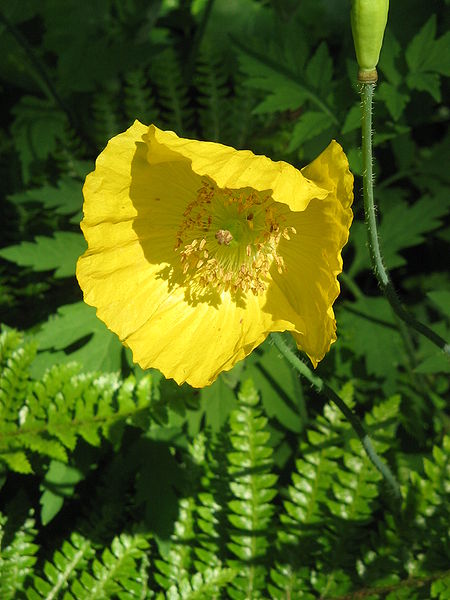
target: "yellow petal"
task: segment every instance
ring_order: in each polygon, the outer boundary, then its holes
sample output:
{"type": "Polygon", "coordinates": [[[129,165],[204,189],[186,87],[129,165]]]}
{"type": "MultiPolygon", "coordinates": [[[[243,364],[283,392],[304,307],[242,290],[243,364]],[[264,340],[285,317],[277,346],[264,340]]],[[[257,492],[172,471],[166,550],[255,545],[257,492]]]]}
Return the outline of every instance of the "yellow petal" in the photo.
{"type": "Polygon", "coordinates": [[[292,330],[298,343],[311,357],[314,363],[321,359],[335,337],[335,327],[332,304],[339,291],[336,275],[342,268],[340,251],[347,238],[351,217],[352,180],[342,149],[334,141],[325,152],[301,173],[286,163],[274,163],[267,158],[220,145],[180,139],[174,133],[135,123],[128,131],[113,138],[97,160],[95,171],[88,176],[83,191],[85,199],[82,227],[89,248],[77,263],[77,275],[86,302],[96,307],[98,316],[133,352],[134,359],[144,368],[157,367],[168,377],[199,387],[212,383],[219,373],[229,369],[262,342],[270,331],[292,330]],[[271,196],[285,207],[287,224],[298,232],[282,238],[278,250],[288,268],[281,274],[272,267],[270,286],[256,296],[252,293],[208,290],[195,297],[176,248],[177,234],[188,212],[187,207],[196,200],[205,176],[223,188],[251,188],[258,191],[272,190],[271,196]]]}
{"type": "Polygon", "coordinates": [[[243,303],[238,304],[233,300],[228,292],[223,292],[217,305],[213,306],[205,302],[194,304],[187,301],[182,289],[178,289],[167,296],[166,301],[159,305],[156,311],[143,326],[123,341],[133,350],[133,359],[144,368],[155,367],[180,384],[185,381],[196,387],[203,387],[212,383],[222,371],[226,371],[232,368],[236,362],[244,358],[267,337],[268,333],[273,330],[285,331],[292,328],[293,324],[283,320],[275,320],[273,315],[262,310],[263,299],[250,294],[243,303]]]}
{"type": "Polygon", "coordinates": [[[151,125],[145,138],[149,144],[148,160],[152,163],[188,159],[194,172],[202,176],[207,175],[214,180],[219,187],[238,188],[251,187],[261,192],[269,190],[274,200],[288,205],[291,210],[298,211],[304,210],[312,198],[322,198],[327,195],[327,191],[321,188],[313,181],[289,164],[282,161],[274,162],[265,156],[257,155],[247,150],[239,150],[213,142],[202,142],[180,138],[175,133],[168,131],[163,131],[151,125]]]}
{"type": "Polygon", "coordinates": [[[180,261],[174,251],[176,229],[186,205],[195,195],[201,179],[185,164],[174,171],[173,165],[149,165],[146,158],[147,146],[142,140],[142,134],[149,129],[136,122],[128,131],[113,138],[97,160],[95,171],[88,176],[84,188],[84,217],[81,226],[89,248],[77,263],[77,277],[87,303],[97,307],[97,315],[122,339],[141,326],[167,294],[166,273],[173,263],[180,261]]]}
{"type": "Polygon", "coordinates": [[[324,199],[313,200],[303,213],[292,213],[289,222],[297,232],[290,241],[282,240],[278,250],[285,260],[286,270],[282,275],[273,273],[274,285],[268,293],[271,302],[280,302],[282,298],[287,300],[298,317],[297,326],[293,334],[299,348],[306,352],[315,366],[323,357],[336,338],[336,324],[332,306],[340,291],[337,275],[342,271],[341,251],[348,239],[349,229],[353,216],[350,208],[353,198],[353,177],[349,171],[347,160],[339,144],[333,141],[323,153],[302,171],[322,187],[329,190],[328,196],[324,199]]]}

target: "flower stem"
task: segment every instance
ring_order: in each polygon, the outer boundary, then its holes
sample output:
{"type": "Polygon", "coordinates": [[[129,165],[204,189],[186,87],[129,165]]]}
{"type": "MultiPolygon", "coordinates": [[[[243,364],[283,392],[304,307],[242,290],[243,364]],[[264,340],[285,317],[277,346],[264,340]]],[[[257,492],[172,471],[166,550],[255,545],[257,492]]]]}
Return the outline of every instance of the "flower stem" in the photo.
{"type": "Polygon", "coordinates": [[[363,424],[354,412],[349,408],[338,394],[320,377],[311,371],[307,365],[303,362],[287,344],[280,333],[272,333],[271,337],[276,347],[300,375],[310,382],[317,392],[324,394],[328,399],[335,404],[348,420],[359,438],[368,457],[390,486],[396,498],[401,500],[401,493],[399,485],[388,466],[380,459],[373,446],[370,438],[363,424]]]}
{"type": "Polygon", "coordinates": [[[363,171],[363,191],[365,218],[368,235],[369,251],[374,272],[381,289],[396,315],[411,327],[431,341],[446,353],[450,355],[450,344],[425,325],[417,320],[401,303],[394,288],[387,270],[384,265],[379,243],[374,200],[372,136],[372,109],[375,84],[371,83],[361,83],[362,112],[362,149],[363,171]]]}

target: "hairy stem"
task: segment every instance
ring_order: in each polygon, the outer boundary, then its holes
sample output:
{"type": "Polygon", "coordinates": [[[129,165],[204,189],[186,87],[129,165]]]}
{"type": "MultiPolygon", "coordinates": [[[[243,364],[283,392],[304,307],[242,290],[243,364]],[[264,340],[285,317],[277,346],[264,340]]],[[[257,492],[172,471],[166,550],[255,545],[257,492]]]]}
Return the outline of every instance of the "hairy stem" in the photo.
{"type": "Polygon", "coordinates": [[[368,457],[390,486],[396,498],[401,500],[401,493],[399,485],[388,466],[380,459],[373,446],[370,438],[363,424],[354,412],[349,408],[338,394],[320,377],[311,371],[307,365],[303,362],[287,344],[280,333],[272,333],[271,337],[276,347],[301,376],[310,382],[317,392],[324,394],[328,399],[335,404],[348,420],[359,438],[368,457]]]}
{"type": "Polygon", "coordinates": [[[421,334],[426,337],[446,353],[450,355],[450,344],[425,325],[417,320],[401,303],[391,282],[389,274],[383,263],[383,259],[379,243],[374,200],[372,139],[372,109],[375,84],[371,83],[361,83],[362,112],[362,148],[363,170],[363,191],[365,218],[368,235],[368,243],[373,270],[384,295],[389,302],[395,314],[407,324],[421,334]]]}

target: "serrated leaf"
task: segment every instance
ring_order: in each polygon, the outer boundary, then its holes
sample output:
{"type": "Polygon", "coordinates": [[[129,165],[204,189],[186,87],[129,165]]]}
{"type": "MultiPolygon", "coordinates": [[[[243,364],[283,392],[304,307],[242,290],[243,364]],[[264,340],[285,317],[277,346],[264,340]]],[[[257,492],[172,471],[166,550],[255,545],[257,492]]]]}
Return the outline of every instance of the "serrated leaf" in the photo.
{"type": "Polygon", "coordinates": [[[447,355],[445,355],[443,351],[439,350],[424,360],[416,367],[413,372],[426,374],[445,373],[450,373],[450,362],[447,355]]]}
{"type": "Polygon", "coordinates": [[[391,29],[387,28],[384,38],[380,59],[380,69],[391,84],[398,86],[402,80],[402,77],[396,65],[396,59],[402,53],[402,49],[401,45],[393,33],[391,29]]]}
{"type": "Polygon", "coordinates": [[[316,89],[326,96],[329,91],[333,73],[332,62],[326,42],[322,42],[308,63],[306,70],[306,80],[310,83],[312,87],[316,89]]]}
{"type": "Polygon", "coordinates": [[[442,314],[448,318],[450,318],[450,291],[444,290],[439,291],[433,291],[428,293],[427,295],[438,308],[442,314]]]}
{"type": "Polygon", "coordinates": [[[437,102],[441,102],[440,78],[437,73],[420,72],[418,73],[413,73],[408,75],[406,79],[408,85],[411,89],[415,89],[419,91],[427,91],[437,102]]]}
{"type": "Polygon", "coordinates": [[[445,76],[450,76],[450,56],[448,50],[450,43],[450,32],[447,32],[439,38],[435,40],[436,30],[436,15],[433,14],[409,44],[405,54],[407,63],[412,72],[427,71],[435,72],[445,76]]]}
{"type": "MultiPolygon", "coordinates": [[[[248,87],[265,91],[267,96],[256,108],[254,112],[274,112],[291,108],[297,108],[307,100],[327,116],[330,124],[337,124],[338,120],[332,112],[325,104],[321,97],[309,83],[302,79],[301,75],[288,68],[287,64],[276,60],[266,54],[252,50],[238,40],[232,39],[240,52],[239,59],[242,70],[246,73],[247,77],[244,84],[248,87]]],[[[322,59],[323,49],[313,64],[313,68],[322,59]]]]}
{"type": "Polygon", "coordinates": [[[79,362],[88,371],[116,371],[120,369],[120,358],[122,347],[117,337],[97,318],[95,309],[82,302],[60,307],[55,315],[51,316],[47,322],[42,325],[41,329],[35,337],[40,349],[62,350],[88,336],[87,342],[80,348],[66,355],[66,359],[60,362],[79,362]]]}
{"type": "Polygon", "coordinates": [[[382,82],[379,87],[378,92],[379,97],[384,101],[389,112],[394,120],[398,120],[402,115],[409,100],[409,95],[401,92],[397,87],[387,82],[382,82]]]}
{"type": "Polygon", "coordinates": [[[13,471],[24,474],[28,474],[33,472],[32,468],[26,456],[25,452],[21,451],[14,451],[8,452],[2,452],[0,455],[0,460],[7,464],[10,470],[13,471]]]}
{"type": "Polygon", "coordinates": [[[385,262],[388,268],[393,268],[405,264],[405,259],[399,254],[400,250],[421,244],[425,239],[425,235],[439,227],[442,223],[441,219],[447,213],[449,201],[446,192],[442,191],[440,195],[432,196],[425,196],[412,205],[408,205],[405,201],[399,200],[394,204],[383,203],[383,216],[380,228],[380,235],[382,242],[382,248],[385,262]]]}
{"type": "MultiPolygon", "coordinates": [[[[383,208],[379,228],[379,235],[384,262],[387,268],[393,269],[406,264],[405,258],[400,254],[400,250],[419,245],[424,242],[427,234],[441,226],[443,218],[447,213],[449,200],[447,195],[443,190],[438,196],[425,196],[410,206],[401,196],[406,194],[399,188],[392,188],[383,190],[383,208]]],[[[349,274],[353,277],[358,274],[361,270],[370,268],[370,257],[366,246],[367,234],[365,224],[356,221],[352,226],[351,239],[356,251],[354,259],[349,269],[349,274]]]]}
{"type": "Polygon", "coordinates": [[[348,133],[356,129],[360,128],[361,124],[361,108],[360,103],[356,103],[358,104],[353,105],[348,112],[341,130],[341,133],[344,134],[348,133]]]}
{"type": "Polygon", "coordinates": [[[30,203],[36,203],[42,205],[43,209],[51,210],[60,215],[69,215],[74,214],[81,210],[83,200],[81,190],[81,183],[79,180],[66,177],[58,181],[57,186],[45,185],[41,187],[30,189],[10,195],[8,199],[12,204],[20,205],[30,203]]]}
{"type": "Polygon", "coordinates": [[[23,181],[27,183],[30,178],[30,170],[33,162],[46,160],[50,154],[56,150],[58,140],[64,140],[65,131],[67,124],[67,118],[65,114],[54,106],[49,100],[24,95],[12,110],[15,120],[11,128],[14,143],[21,160],[23,181]]]}
{"type": "Polygon", "coordinates": [[[358,356],[364,357],[368,373],[385,378],[393,378],[396,365],[402,364],[404,358],[401,339],[397,331],[391,309],[387,301],[383,297],[375,298],[365,297],[355,302],[345,304],[339,312],[338,325],[339,323],[338,340],[340,334],[342,343],[349,347],[358,356]]]}
{"type": "Polygon", "coordinates": [[[299,148],[307,141],[315,137],[330,128],[331,125],[330,120],[327,114],[323,112],[308,111],[300,116],[293,129],[288,148],[288,153],[299,148]]]}
{"type": "Polygon", "coordinates": [[[405,53],[406,61],[410,71],[407,77],[407,82],[410,88],[429,92],[438,103],[441,99],[440,84],[440,80],[439,75],[450,76],[450,56],[448,50],[450,43],[450,32],[448,32],[436,40],[436,16],[434,13],[424,25],[408,46],[405,53]]]}
{"type": "Polygon", "coordinates": [[[406,50],[405,55],[408,66],[411,71],[421,71],[427,56],[430,51],[432,51],[436,32],[436,16],[434,13],[423,26],[409,44],[406,50]]]}
{"type": "Polygon", "coordinates": [[[0,250],[0,256],[21,266],[27,266],[38,272],[55,269],[54,278],[68,277],[75,275],[75,267],[77,259],[86,250],[86,243],[82,235],[77,233],[58,231],[51,237],[37,236],[34,242],[23,242],[17,245],[11,246],[0,250]]]}

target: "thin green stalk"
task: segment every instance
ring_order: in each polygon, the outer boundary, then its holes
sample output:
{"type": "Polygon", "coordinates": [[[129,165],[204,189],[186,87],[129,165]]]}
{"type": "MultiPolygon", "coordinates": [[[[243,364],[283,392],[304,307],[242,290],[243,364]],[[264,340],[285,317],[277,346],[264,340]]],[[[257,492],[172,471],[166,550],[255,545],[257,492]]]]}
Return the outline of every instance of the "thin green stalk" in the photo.
{"type": "Polygon", "coordinates": [[[362,423],[355,413],[349,408],[338,394],[320,377],[311,371],[307,365],[303,362],[287,344],[280,333],[272,333],[271,337],[276,347],[300,375],[310,382],[317,392],[324,394],[329,400],[335,404],[348,420],[359,438],[368,457],[374,465],[391,487],[396,498],[401,500],[401,493],[399,485],[389,468],[380,458],[376,452],[373,446],[370,438],[362,423]]]}
{"type": "Polygon", "coordinates": [[[372,116],[373,96],[375,87],[375,83],[361,83],[362,112],[362,148],[363,170],[363,191],[365,218],[368,234],[369,250],[373,269],[378,282],[384,294],[396,315],[418,332],[427,338],[445,352],[450,355],[450,344],[425,325],[417,320],[401,303],[391,282],[389,274],[384,265],[379,243],[374,200],[372,136],[372,116]]]}

